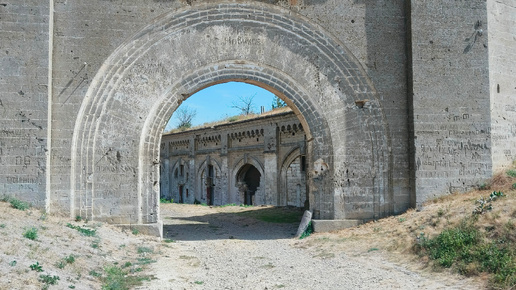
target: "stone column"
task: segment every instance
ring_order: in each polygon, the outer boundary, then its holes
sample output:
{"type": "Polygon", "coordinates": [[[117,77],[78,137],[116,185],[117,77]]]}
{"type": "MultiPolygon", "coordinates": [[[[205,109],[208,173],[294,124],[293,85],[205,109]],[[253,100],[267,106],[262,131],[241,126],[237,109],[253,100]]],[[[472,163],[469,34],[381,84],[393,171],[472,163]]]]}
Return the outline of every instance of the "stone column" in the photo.
{"type": "Polygon", "coordinates": [[[271,124],[271,125],[264,128],[264,176],[262,176],[261,181],[260,188],[262,188],[261,192],[263,192],[263,203],[268,204],[276,204],[278,192],[278,181],[277,177],[278,167],[277,154],[278,150],[278,129],[275,124],[271,124]]]}

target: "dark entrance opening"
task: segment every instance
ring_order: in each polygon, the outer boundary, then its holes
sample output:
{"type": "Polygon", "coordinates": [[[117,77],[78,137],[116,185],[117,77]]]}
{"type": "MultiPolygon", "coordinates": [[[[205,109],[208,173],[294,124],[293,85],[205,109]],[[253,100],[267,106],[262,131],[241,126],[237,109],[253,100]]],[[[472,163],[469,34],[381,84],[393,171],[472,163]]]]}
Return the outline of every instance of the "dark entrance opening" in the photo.
{"type": "Polygon", "coordinates": [[[207,201],[208,205],[213,205],[214,203],[214,181],[213,183],[214,175],[214,170],[213,165],[208,165],[207,176],[207,201]]]}
{"type": "Polygon", "coordinates": [[[179,203],[184,203],[183,195],[183,191],[184,187],[183,185],[179,185],[179,203]]]}
{"type": "Polygon", "coordinates": [[[248,164],[241,169],[241,173],[239,174],[240,178],[238,179],[243,183],[244,205],[253,205],[254,196],[257,190],[260,185],[260,181],[261,175],[257,168],[252,165],[248,164]]]}

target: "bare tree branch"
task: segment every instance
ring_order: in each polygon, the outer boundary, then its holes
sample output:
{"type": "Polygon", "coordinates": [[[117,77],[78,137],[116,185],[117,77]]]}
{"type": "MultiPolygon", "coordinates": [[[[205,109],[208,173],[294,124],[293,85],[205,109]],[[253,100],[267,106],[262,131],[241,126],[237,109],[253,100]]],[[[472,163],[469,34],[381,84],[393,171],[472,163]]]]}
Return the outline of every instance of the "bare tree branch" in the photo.
{"type": "Polygon", "coordinates": [[[254,113],[254,107],[253,100],[256,95],[256,93],[251,96],[247,96],[247,97],[240,96],[238,101],[233,102],[231,108],[235,108],[239,110],[240,110],[242,115],[248,115],[254,113]]]}
{"type": "Polygon", "coordinates": [[[181,106],[175,113],[177,117],[178,123],[177,129],[186,129],[191,127],[193,118],[196,116],[197,112],[195,109],[190,108],[187,106],[181,106]]]}

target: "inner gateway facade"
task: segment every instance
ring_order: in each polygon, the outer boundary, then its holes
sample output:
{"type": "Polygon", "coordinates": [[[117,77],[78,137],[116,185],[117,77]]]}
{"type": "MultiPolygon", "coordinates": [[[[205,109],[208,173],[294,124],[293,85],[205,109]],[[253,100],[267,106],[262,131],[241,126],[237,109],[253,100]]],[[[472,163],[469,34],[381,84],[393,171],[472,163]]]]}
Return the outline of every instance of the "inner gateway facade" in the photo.
{"type": "Polygon", "coordinates": [[[256,205],[268,205],[308,207],[307,196],[306,136],[301,123],[289,108],[281,108],[250,119],[180,132],[163,135],[161,144],[160,187],[160,197],[182,203],[205,203],[209,205],[237,204],[256,205]]]}

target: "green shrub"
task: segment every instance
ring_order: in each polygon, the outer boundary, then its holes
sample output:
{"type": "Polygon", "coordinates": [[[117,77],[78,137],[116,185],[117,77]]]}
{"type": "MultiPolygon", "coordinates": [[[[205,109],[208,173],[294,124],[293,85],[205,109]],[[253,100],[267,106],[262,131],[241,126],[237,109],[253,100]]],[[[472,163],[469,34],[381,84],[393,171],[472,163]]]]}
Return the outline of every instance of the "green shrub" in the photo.
{"type": "Polygon", "coordinates": [[[87,236],[95,236],[96,234],[96,230],[94,229],[83,228],[83,227],[73,225],[69,223],[67,223],[67,227],[74,229],[80,232],[82,235],[87,236]]]}
{"type": "Polygon", "coordinates": [[[43,271],[42,267],[43,266],[38,263],[40,262],[36,262],[36,263],[29,266],[31,270],[38,272],[42,272],[43,271]]]}
{"type": "Polygon", "coordinates": [[[69,264],[73,264],[75,261],[75,257],[74,255],[70,255],[66,257],[65,256],[64,261],[69,264]]]}
{"type": "Polygon", "coordinates": [[[149,253],[153,253],[153,250],[151,248],[145,247],[139,247],[137,248],[137,252],[138,254],[149,253]]]}
{"type": "Polygon", "coordinates": [[[447,267],[451,267],[453,263],[459,259],[469,256],[471,247],[477,243],[479,239],[479,232],[471,226],[462,225],[455,228],[447,229],[442,232],[436,237],[433,239],[423,239],[422,247],[427,251],[430,258],[436,260],[440,266],[447,267]]]}
{"type": "Polygon", "coordinates": [[[164,198],[160,198],[160,203],[166,203],[164,204],[170,203],[170,204],[174,202],[175,201],[171,198],[172,199],[168,200],[164,198]]]}
{"type": "Polygon", "coordinates": [[[50,285],[54,285],[58,284],[58,280],[60,280],[59,276],[52,276],[48,274],[44,275],[42,275],[44,274],[40,275],[40,281],[46,284],[50,285]]]}
{"type": "Polygon", "coordinates": [[[37,238],[37,228],[33,227],[30,229],[26,230],[23,234],[24,237],[29,239],[32,240],[36,240],[37,238]]]}
{"type": "Polygon", "coordinates": [[[30,208],[29,204],[27,203],[14,198],[10,198],[9,201],[12,207],[16,209],[24,211],[25,210],[29,208],[30,208]]]}
{"type": "Polygon", "coordinates": [[[506,174],[511,177],[516,177],[516,169],[510,169],[506,171],[506,174]]]}
{"type": "MultiPolygon", "coordinates": [[[[510,288],[516,286],[516,255],[515,244],[508,238],[503,236],[491,242],[487,242],[478,230],[470,223],[463,223],[457,227],[446,229],[433,239],[426,239],[422,233],[420,243],[415,245],[414,249],[421,254],[427,255],[432,259],[436,261],[437,265],[448,268],[455,267],[461,274],[470,275],[486,272],[494,274],[491,281],[498,287],[503,288],[510,288]]],[[[506,225],[510,235],[513,225],[506,225]]]]}

